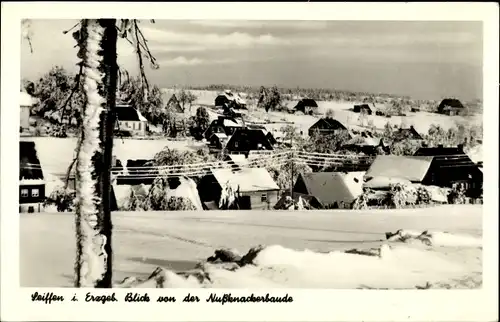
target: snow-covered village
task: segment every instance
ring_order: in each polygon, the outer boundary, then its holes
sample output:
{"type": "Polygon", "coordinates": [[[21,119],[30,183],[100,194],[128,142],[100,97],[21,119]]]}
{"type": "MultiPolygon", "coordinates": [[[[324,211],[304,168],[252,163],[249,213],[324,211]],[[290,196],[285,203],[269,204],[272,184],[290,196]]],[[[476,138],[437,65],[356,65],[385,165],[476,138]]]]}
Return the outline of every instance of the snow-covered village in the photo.
{"type": "Polygon", "coordinates": [[[472,22],[311,22],[235,21],[225,24],[219,22],[109,19],[41,20],[25,20],[22,27],[19,146],[20,284],[24,287],[105,287],[224,288],[441,289],[478,288],[482,286],[483,150],[482,58],[482,29],[472,22]]]}

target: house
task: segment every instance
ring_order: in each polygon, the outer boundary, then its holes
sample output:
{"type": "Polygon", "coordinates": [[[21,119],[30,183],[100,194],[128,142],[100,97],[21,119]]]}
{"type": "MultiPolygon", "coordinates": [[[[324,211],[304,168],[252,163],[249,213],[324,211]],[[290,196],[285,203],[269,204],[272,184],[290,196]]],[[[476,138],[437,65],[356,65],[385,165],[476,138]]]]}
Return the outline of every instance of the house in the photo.
{"type": "Polygon", "coordinates": [[[360,104],[358,105],[354,105],[353,110],[356,113],[363,113],[368,115],[372,115],[372,110],[368,104],[360,104]]]}
{"type": "Polygon", "coordinates": [[[465,110],[465,107],[458,99],[446,98],[442,100],[437,109],[437,113],[444,114],[452,116],[454,115],[458,115],[460,112],[465,110]]]}
{"type": "Polygon", "coordinates": [[[470,157],[465,153],[462,144],[455,147],[444,147],[442,145],[432,148],[421,148],[415,152],[415,156],[427,156],[433,158],[431,166],[427,177],[423,184],[433,185],[441,187],[447,187],[452,188],[454,184],[461,184],[465,187],[468,196],[477,197],[482,194],[483,182],[483,173],[478,164],[472,161],[470,157]]]}
{"type": "Polygon", "coordinates": [[[417,141],[423,141],[423,137],[419,134],[413,126],[408,127],[410,128],[399,128],[394,134],[393,138],[395,142],[399,142],[408,139],[408,140],[417,141]]]}
{"type": "Polygon", "coordinates": [[[214,150],[219,150],[223,149],[226,145],[227,141],[229,140],[230,136],[228,136],[224,133],[213,133],[209,140],[209,148],[216,149],[214,150]]]}
{"type": "Polygon", "coordinates": [[[308,131],[309,136],[312,137],[315,133],[319,133],[321,135],[327,135],[336,134],[343,131],[347,131],[347,129],[343,124],[336,120],[332,118],[328,117],[324,117],[319,120],[310,127],[308,131]]]}
{"type": "Polygon", "coordinates": [[[240,119],[223,116],[218,116],[218,118],[212,121],[207,129],[203,135],[206,140],[210,140],[211,136],[215,133],[219,133],[224,134],[228,136],[232,135],[236,130],[244,127],[243,121],[240,119]]]}
{"type": "Polygon", "coordinates": [[[19,195],[19,212],[27,212],[31,213],[43,211],[43,203],[45,199],[45,182],[43,173],[39,158],[38,159],[35,142],[30,141],[20,141],[20,152],[19,195]]]}
{"type": "Polygon", "coordinates": [[[225,149],[230,153],[242,153],[246,155],[253,150],[273,150],[273,146],[269,141],[266,136],[261,130],[243,128],[235,131],[228,140],[226,144],[225,149]]]}
{"type": "Polygon", "coordinates": [[[410,183],[447,188],[452,188],[454,184],[464,184],[468,196],[475,197],[479,196],[482,192],[483,175],[479,168],[463,151],[462,147],[450,148],[436,147],[438,148],[421,148],[412,156],[378,155],[366,173],[365,178],[365,187],[375,189],[388,189],[392,183],[410,183]]]}
{"type": "Polygon", "coordinates": [[[303,98],[297,103],[293,109],[293,111],[300,111],[306,114],[310,115],[317,114],[318,109],[318,105],[315,100],[308,98],[303,98]]]}
{"type": "Polygon", "coordinates": [[[387,154],[390,152],[390,147],[384,143],[382,139],[378,139],[374,137],[371,133],[367,132],[362,132],[361,134],[354,136],[343,145],[341,149],[357,153],[362,153],[366,155],[370,155],[387,154]]]}
{"type": "Polygon", "coordinates": [[[378,155],[375,159],[365,174],[364,179],[365,183],[362,187],[367,188],[388,190],[391,184],[400,183],[410,184],[411,183],[423,183],[427,177],[432,161],[433,157],[425,156],[406,156],[384,155],[378,155]]]}
{"type": "Polygon", "coordinates": [[[202,178],[197,186],[201,201],[207,205],[206,208],[212,208],[213,204],[218,205],[221,197],[223,187],[230,187],[237,192],[237,204],[238,209],[270,209],[275,205],[278,200],[279,187],[265,168],[244,168],[230,169],[212,169],[210,174],[202,178]]]}
{"type": "Polygon", "coordinates": [[[267,130],[265,126],[261,125],[253,124],[249,124],[247,127],[247,128],[252,129],[256,129],[260,130],[264,133],[266,137],[273,146],[278,143],[276,139],[271,132],[267,130]]]}
{"type": "Polygon", "coordinates": [[[170,98],[167,103],[166,105],[166,109],[175,113],[179,113],[183,114],[184,113],[184,109],[181,105],[174,92],[170,98]]]}
{"type": "Polygon", "coordinates": [[[116,105],[116,120],[115,131],[126,132],[130,133],[132,135],[145,136],[147,132],[148,124],[147,119],[143,117],[141,113],[137,109],[130,105],[116,105]]]}
{"type": "Polygon", "coordinates": [[[30,127],[30,119],[31,109],[34,104],[35,104],[35,100],[32,96],[25,92],[20,92],[20,130],[21,132],[26,131],[28,131],[30,127]]]}
{"type": "Polygon", "coordinates": [[[320,202],[322,208],[345,208],[350,209],[355,199],[363,192],[362,188],[364,172],[360,171],[358,172],[313,172],[300,174],[295,183],[293,192],[314,197],[320,202]]]}
{"type": "Polygon", "coordinates": [[[245,100],[237,94],[233,94],[230,90],[225,90],[224,93],[218,95],[215,99],[215,106],[216,108],[229,109],[246,109],[247,104],[245,100]]]}

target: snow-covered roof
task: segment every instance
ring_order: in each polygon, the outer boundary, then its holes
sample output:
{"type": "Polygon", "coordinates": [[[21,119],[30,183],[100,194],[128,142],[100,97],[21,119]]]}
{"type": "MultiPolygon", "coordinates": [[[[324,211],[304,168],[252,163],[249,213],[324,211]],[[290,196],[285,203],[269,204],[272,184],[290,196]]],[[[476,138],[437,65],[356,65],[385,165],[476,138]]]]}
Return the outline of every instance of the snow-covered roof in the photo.
{"type": "Polygon", "coordinates": [[[239,189],[242,192],[264,191],[273,190],[279,190],[279,188],[269,173],[265,168],[244,168],[239,170],[227,169],[212,169],[212,173],[221,186],[227,184],[235,190],[239,189]]]}
{"type": "Polygon", "coordinates": [[[307,191],[307,194],[315,197],[325,205],[332,204],[336,202],[351,202],[362,193],[363,175],[364,177],[365,172],[350,172],[346,173],[342,172],[316,172],[314,173],[305,173],[300,175],[301,179],[305,186],[307,191]]]}
{"type": "Polygon", "coordinates": [[[32,97],[32,96],[25,92],[20,92],[20,106],[33,106],[36,102],[36,98],[32,97]]]}
{"type": "Polygon", "coordinates": [[[45,184],[45,180],[43,179],[28,179],[22,178],[24,179],[20,179],[19,184],[22,185],[38,185],[45,184]]]}
{"type": "Polygon", "coordinates": [[[229,137],[224,133],[213,133],[212,136],[215,136],[222,140],[222,139],[226,139],[229,137]]]}
{"type": "Polygon", "coordinates": [[[232,120],[228,119],[224,119],[223,122],[223,126],[228,127],[240,127],[244,126],[239,122],[236,122],[232,120]]]}
{"type": "Polygon", "coordinates": [[[423,180],[430,167],[433,157],[427,156],[407,156],[385,155],[378,155],[367,171],[365,176],[367,179],[377,177],[383,177],[401,179],[418,182],[423,180]]]}
{"type": "Polygon", "coordinates": [[[248,164],[248,161],[244,154],[231,154],[227,156],[232,162],[239,165],[243,165],[248,164]]]}
{"type": "Polygon", "coordinates": [[[354,136],[351,140],[347,141],[345,145],[350,145],[369,146],[375,146],[379,145],[380,141],[380,139],[378,139],[371,137],[363,137],[360,135],[354,136]]]}

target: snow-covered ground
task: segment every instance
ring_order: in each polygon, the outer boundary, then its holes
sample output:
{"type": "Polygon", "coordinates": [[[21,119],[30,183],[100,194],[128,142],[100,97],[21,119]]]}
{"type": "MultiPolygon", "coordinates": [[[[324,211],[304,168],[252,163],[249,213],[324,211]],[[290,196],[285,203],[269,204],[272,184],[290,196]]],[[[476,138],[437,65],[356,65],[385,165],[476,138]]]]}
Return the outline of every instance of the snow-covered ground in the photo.
{"type": "MultiPolygon", "coordinates": [[[[271,246],[257,256],[258,267],[245,266],[234,272],[215,270],[210,272],[214,287],[256,287],[369,288],[412,288],[418,285],[440,282],[454,287],[471,280],[474,287],[481,283],[481,266],[482,248],[478,247],[482,234],[482,205],[448,205],[434,208],[356,211],[346,210],[305,212],[297,211],[261,211],[157,212],[113,212],[114,280],[119,281],[128,276],[146,277],[158,266],[173,270],[186,270],[212,255],[218,248],[234,248],[244,255],[251,247],[261,244],[271,246]],[[341,253],[351,248],[368,249],[385,245],[385,232],[396,232],[400,228],[418,231],[447,232],[451,234],[437,234],[434,247],[392,242],[381,258],[369,256],[341,253]]],[[[41,213],[37,214],[20,214],[20,262],[21,286],[39,287],[72,286],[73,262],[75,257],[74,216],[68,213],[41,213]]]]}

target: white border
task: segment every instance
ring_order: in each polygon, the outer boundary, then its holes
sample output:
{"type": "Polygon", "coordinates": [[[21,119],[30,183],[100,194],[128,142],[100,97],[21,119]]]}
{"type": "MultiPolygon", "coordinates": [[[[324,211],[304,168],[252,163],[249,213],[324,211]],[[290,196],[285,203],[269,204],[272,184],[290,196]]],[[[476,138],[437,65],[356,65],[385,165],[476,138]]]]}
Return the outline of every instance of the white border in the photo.
{"type": "MultiPolygon", "coordinates": [[[[285,3],[65,3],[38,3],[2,3],[1,94],[1,179],[1,294],[2,320],[68,321],[72,320],[163,321],[183,320],[226,321],[244,320],[291,321],[330,321],[334,320],[351,321],[419,321],[432,320],[471,321],[496,320],[498,316],[498,247],[498,140],[498,38],[498,6],[493,3],[285,3]],[[488,147],[484,165],[487,174],[485,178],[484,255],[484,285],[482,290],[460,291],[405,291],[275,290],[269,292],[277,295],[288,293],[294,297],[293,304],[215,304],[203,302],[196,304],[130,304],[120,303],[80,305],[66,301],[62,304],[35,304],[30,301],[30,294],[36,290],[19,288],[19,226],[16,190],[10,188],[18,185],[18,143],[13,138],[18,136],[19,114],[16,109],[20,77],[20,18],[98,18],[102,16],[121,18],[190,19],[229,19],[264,20],[482,20],[484,24],[484,144],[488,147]]],[[[149,294],[175,295],[181,298],[190,291],[203,298],[212,290],[150,290],[149,294]]],[[[75,289],[38,289],[39,292],[51,291],[71,297],[75,289]]],[[[249,294],[243,290],[231,290],[232,294],[249,294]]],[[[119,299],[125,291],[115,291],[119,299]]],[[[86,290],[79,290],[80,297],[86,290]]]]}

